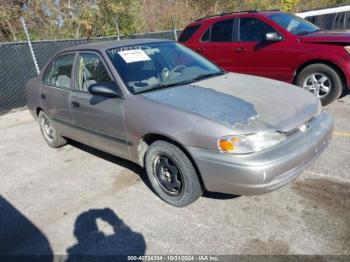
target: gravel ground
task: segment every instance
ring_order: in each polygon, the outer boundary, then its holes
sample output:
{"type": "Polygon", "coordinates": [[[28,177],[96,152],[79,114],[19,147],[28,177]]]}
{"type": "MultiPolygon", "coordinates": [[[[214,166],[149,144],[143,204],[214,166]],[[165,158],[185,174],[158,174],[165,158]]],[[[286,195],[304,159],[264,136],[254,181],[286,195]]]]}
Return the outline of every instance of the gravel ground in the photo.
{"type": "Polygon", "coordinates": [[[172,207],[163,202],[150,190],[143,170],[134,164],[75,142],[57,150],[48,147],[42,137],[37,124],[26,110],[9,113],[0,117],[0,253],[25,254],[118,254],[123,253],[148,254],[287,254],[350,255],[350,120],[350,96],[346,96],[326,108],[335,117],[335,129],[332,142],[324,154],[309,168],[293,182],[281,189],[265,195],[248,197],[233,197],[217,194],[208,194],[190,206],[180,209],[172,207]]]}

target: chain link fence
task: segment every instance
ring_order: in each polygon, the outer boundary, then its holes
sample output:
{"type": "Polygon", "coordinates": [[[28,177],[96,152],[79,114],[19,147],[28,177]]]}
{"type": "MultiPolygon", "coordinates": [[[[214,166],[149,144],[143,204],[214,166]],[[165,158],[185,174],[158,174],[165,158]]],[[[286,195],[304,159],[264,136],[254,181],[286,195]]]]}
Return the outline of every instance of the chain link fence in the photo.
{"type": "MultiPolygon", "coordinates": [[[[15,42],[13,43],[0,43],[0,111],[0,115],[5,113],[13,109],[25,106],[26,102],[24,86],[29,79],[37,75],[34,63],[27,42],[15,42]]],[[[108,41],[117,40],[117,37],[104,37],[106,38],[89,39],[67,40],[33,41],[32,44],[40,70],[44,66],[54,53],[65,48],[90,42],[108,41]]],[[[174,30],[171,31],[137,34],[126,37],[131,39],[142,38],[152,38],[169,39],[174,40],[174,30]]],[[[126,38],[121,35],[121,39],[126,38]]]]}

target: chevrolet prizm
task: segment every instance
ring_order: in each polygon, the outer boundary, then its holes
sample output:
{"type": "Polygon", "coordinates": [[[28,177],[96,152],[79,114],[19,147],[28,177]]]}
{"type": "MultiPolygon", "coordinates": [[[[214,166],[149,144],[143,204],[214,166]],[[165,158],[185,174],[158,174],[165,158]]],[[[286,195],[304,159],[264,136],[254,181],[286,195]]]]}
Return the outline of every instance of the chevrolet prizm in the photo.
{"type": "Polygon", "coordinates": [[[30,80],[26,86],[28,107],[37,119],[42,133],[49,146],[56,148],[66,144],[67,138],[73,139],[139,164],[145,168],[151,185],[160,198],[172,205],[180,207],[188,205],[201,196],[204,190],[241,195],[263,194],[280,188],[296,177],[323,152],[330,139],[333,123],[331,116],[322,110],[319,99],[307,91],[286,83],[253,76],[225,72],[196,53],[175,42],[163,40],[127,40],[84,45],[65,49],[54,56],[37,78],[30,80]]]}

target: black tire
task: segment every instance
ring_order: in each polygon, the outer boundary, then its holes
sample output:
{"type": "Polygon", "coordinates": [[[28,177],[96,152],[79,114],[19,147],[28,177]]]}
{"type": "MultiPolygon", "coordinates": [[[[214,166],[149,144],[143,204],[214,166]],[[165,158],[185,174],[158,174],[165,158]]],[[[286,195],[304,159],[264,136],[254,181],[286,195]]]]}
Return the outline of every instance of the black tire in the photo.
{"type": "Polygon", "coordinates": [[[343,91],[344,87],[344,85],[341,78],[339,74],[335,69],[330,66],[320,63],[316,63],[318,64],[312,64],[306,67],[297,75],[296,82],[297,85],[303,87],[304,82],[307,78],[313,74],[317,74],[318,73],[322,74],[329,78],[330,83],[331,85],[330,92],[326,95],[320,99],[323,106],[329,104],[339,98],[343,91]]]}
{"type": "MultiPolygon", "coordinates": [[[[183,151],[173,144],[163,141],[157,141],[152,143],[148,149],[145,156],[145,166],[149,180],[156,194],[163,200],[171,205],[178,207],[183,207],[192,203],[202,195],[202,190],[197,173],[192,163],[183,151]],[[159,178],[159,173],[163,174],[163,172],[159,172],[162,160],[163,159],[167,159],[168,163],[172,169],[176,168],[178,172],[176,176],[181,185],[175,188],[175,192],[168,190],[164,185],[164,179],[159,178]]],[[[173,181],[173,174],[170,180],[173,181]]]]}
{"type": "Polygon", "coordinates": [[[41,132],[45,140],[50,147],[54,148],[58,148],[63,146],[67,144],[67,140],[60,136],[57,131],[54,125],[52,120],[49,117],[44,111],[40,111],[39,113],[38,120],[41,132]],[[48,132],[44,129],[46,124],[50,126],[48,128],[52,129],[52,133],[51,131],[49,136],[48,132]]]}

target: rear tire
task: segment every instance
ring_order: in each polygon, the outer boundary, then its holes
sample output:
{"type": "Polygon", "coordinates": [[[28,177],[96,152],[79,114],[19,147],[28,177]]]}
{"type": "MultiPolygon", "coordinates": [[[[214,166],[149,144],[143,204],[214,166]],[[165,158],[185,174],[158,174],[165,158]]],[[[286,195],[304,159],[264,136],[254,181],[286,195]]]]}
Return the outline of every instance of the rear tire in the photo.
{"type": "Polygon", "coordinates": [[[320,63],[312,64],[306,67],[297,75],[296,82],[297,85],[313,93],[319,97],[323,106],[324,106],[334,101],[339,98],[344,89],[344,85],[341,78],[339,74],[335,69],[330,66],[320,63]]]}
{"type": "Polygon", "coordinates": [[[49,117],[44,111],[40,111],[39,113],[38,120],[41,132],[45,140],[50,147],[55,148],[61,147],[67,144],[67,140],[60,136],[57,131],[54,125],[52,120],[49,117]]]}
{"type": "Polygon", "coordinates": [[[160,198],[171,205],[178,207],[183,207],[192,203],[202,195],[202,189],[198,177],[198,175],[192,163],[185,153],[178,147],[170,143],[163,141],[157,141],[151,144],[145,156],[145,166],[149,180],[154,190],[160,198]]]}

